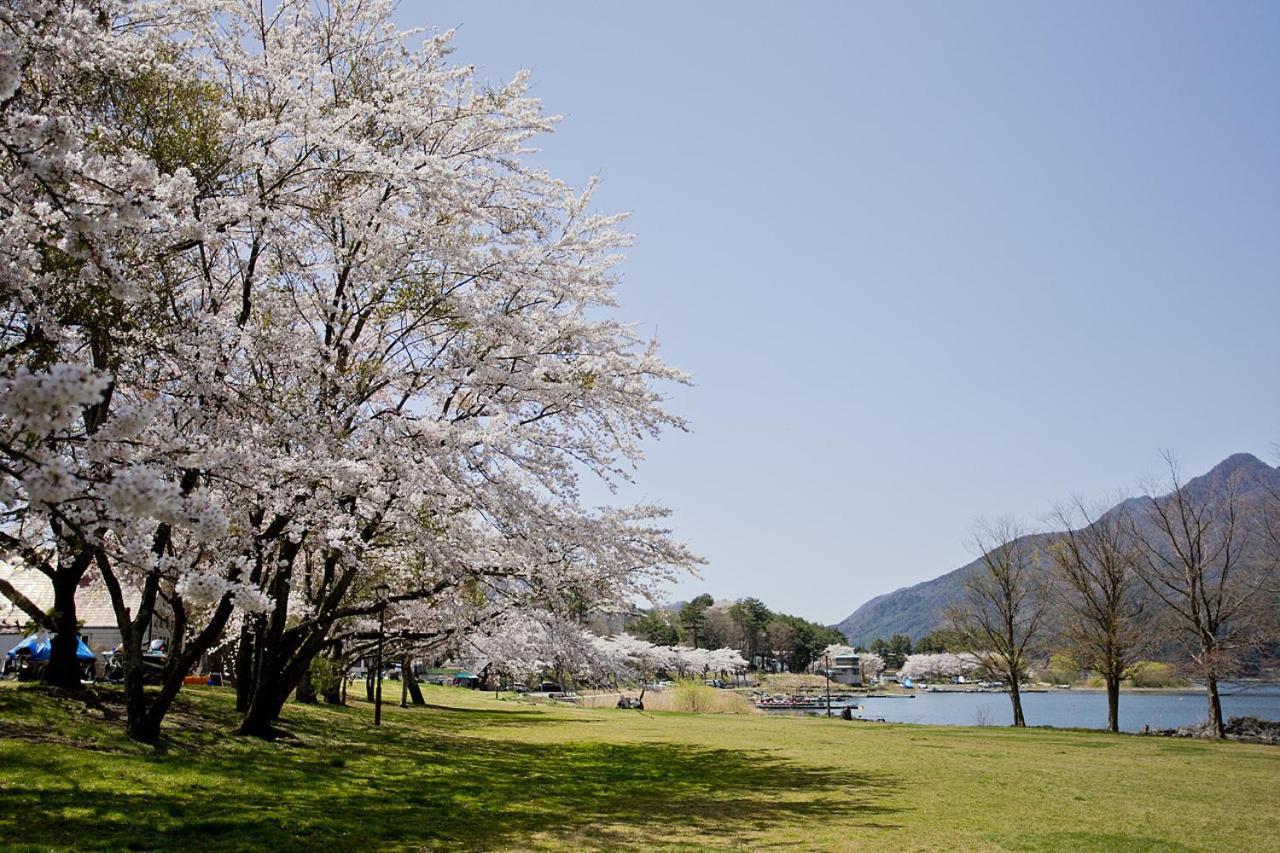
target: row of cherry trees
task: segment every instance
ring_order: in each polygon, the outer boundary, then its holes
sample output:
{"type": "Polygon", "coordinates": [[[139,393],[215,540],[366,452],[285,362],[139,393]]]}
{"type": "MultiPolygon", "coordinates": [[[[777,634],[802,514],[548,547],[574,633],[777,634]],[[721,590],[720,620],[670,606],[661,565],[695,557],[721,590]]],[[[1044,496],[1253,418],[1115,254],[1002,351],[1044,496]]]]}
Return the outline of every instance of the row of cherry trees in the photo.
{"type": "Polygon", "coordinates": [[[472,663],[489,667],[491,675],[514,680],[536,677],[543,672],[553,672],[559,685],[581,678],[615,687],[631,684],[640,684],[642,698],[644,689],[661,672],[685,678],[724,674],[733,675],[745,672],[749,662],[736,650],[728,648],[710,649],[659,645],[626,633],[609,636],[595,635],[569,619],[532,611],[520,613],[486,631],[473,634],[466,639],[472,663]]]}
{"type": "Polygon", "coordinates": [[[0,496],[4,553],[46,573],[55,588],[55,608],[47,615],[7,583],[0,590],[55,636],[51,679],[74,684],[75,592],[87,578],[107,585],[124,641],[130,732],[152,740],[189,667],[228,636],[236,645],[243,733],[265,735],[317,656],[367,636],[378,612],[394,606],[396,637],[424,642],[461,634],[527,607],[560,613],[640,595],[697,560],[662,527],[659,506],[588,511],[578,497],[579,476],[626,479],[644,439],[684,424],[665,410],[656,384],[686,379],[611,315],[617,254],[628,242],[618,217],[592,213],[590,197],[528,165],[528,142],[556,124],[527,93],[524,76],[492,89],[448,61],[449,36],[397,31],[386,2],[19,0],[0,11],[0,218],[0,496]],[[161,609],[174,624],[170,661],[160,693],[142,692],[141,639],[161,609]]]}

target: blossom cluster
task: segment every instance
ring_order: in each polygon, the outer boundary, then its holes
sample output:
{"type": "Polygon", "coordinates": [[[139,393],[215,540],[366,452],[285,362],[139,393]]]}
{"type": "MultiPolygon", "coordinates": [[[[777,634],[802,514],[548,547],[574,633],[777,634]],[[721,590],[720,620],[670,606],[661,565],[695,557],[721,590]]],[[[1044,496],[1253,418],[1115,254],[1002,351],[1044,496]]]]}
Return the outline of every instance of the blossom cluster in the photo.
{"type": "Polygon", "coordinates": [[[68,429],[80,415],[84,407],[99,404],[111,381],[108,375],[75,363],[58,363],[41,370],[33,370],[24,365],[19,365],[10,376],[0,378],[0,423],[6,431],[42,434],[68,429]]]}
{"type": "Polygon", "coordinates": [[[233,582],[222,576],[200,571],[186,572],[176,585],[176,591],[190,604],[199,607],[208,607],[216,604],[229,593],[238,608],[251,613],[265,613],[270,611],[273,604],[272,599],[260,590],[252,586],[233,582]]]}
{"type": "Polygon", "coordinates": [[[978,668],[978,660],[970,653],[934,653],[932,654],[914,654],[908,656],[899,671],[900,676],[918,680],[943,679],[966,675],[978,668]]]}

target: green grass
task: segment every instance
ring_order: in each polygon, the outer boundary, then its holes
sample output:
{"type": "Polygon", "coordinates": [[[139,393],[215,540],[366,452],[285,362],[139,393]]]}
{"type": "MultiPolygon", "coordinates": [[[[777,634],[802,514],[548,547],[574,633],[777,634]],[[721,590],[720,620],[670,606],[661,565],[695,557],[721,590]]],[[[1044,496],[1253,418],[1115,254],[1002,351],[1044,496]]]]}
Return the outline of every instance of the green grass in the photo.
{"type": "Polygon", "coordinates": [[[283,724],[293,737],[270,744],[227,734],[235,720],[229,691],[212,688],[185,689],[160,751],[131,743],[120,732],[118,696],[93,704],[57,698],[36,688],[0,688],[0,845],[8,849],[262,849],[579,848],[757,848],[902,850],[1280,850],[1280,748],[1067,731],[890,726],[796,717],[694,715],[532,705],[451,688],[427,688],[429,708],[386,708],[383,730],[373,730],[367,703],[343,708],[288,706],[283,724]]]}

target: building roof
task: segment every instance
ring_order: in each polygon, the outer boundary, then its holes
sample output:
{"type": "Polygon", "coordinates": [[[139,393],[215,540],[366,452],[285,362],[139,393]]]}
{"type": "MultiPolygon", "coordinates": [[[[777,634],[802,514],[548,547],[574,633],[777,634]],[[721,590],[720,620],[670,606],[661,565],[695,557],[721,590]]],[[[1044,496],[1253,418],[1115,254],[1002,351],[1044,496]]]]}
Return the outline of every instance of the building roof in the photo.
{"type": "MultiPolygon", "coordinates": [[[[116,616],[107,588],[96,572],[90,571],[82,580],[76,595],[77,618],[86,630],[109,628],[117,626],[116,616]]],[[[0,576],[29,598],[36,606],[47,612],[54,606],[53,583],[43,573],[20,562],[0,562],[0,576]]],[[[31,622],[27,614],[0,594],[0,633],[16,633],[31,622]]],[[[136,590],[124,587],[125,604],[132,610],[136,611],[139,595],[136,590]]]]}

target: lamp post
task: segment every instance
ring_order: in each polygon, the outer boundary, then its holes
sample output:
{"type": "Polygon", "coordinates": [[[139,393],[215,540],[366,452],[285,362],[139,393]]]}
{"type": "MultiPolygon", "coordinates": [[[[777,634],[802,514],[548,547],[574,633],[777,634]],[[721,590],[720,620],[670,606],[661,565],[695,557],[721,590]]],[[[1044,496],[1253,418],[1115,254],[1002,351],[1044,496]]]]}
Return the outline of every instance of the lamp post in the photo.
{"type": "Polygon", "coordinates": [[[384,583],[380,583],[375,587],[374,591],[380,603],[379,610],[379,625],[378,640],[375,661],[375,709],[374,726],[381,726],[382,682],[383,647],[385,632],[385,615],[389,590],[388,586],[384,583]]]}
{"type": "Polygon", "coordinates": [[[824,672],[826,679],[826,716],[831,717],[832,715],[830,687],[830,660],[829,655],[824,655],[824,672]]]}

